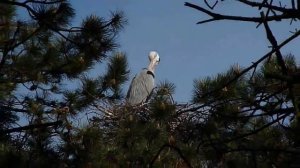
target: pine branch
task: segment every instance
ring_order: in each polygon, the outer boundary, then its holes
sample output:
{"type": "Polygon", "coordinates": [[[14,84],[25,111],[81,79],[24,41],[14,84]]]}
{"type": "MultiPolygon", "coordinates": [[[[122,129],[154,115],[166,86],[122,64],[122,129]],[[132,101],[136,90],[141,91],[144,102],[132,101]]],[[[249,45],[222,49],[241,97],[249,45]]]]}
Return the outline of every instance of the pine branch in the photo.
{"type": "Polygon", "coordinates": [[[38,13],[29,6],[25,3],[23,2],[24,3],[8,0],[3,0],[5,1],[0,1],[0,3],[11,5],[23,7],[28,11],[34,15],[38,15],[36,14],[38,13]]]}
{"type": "MultiPolygon", "coordinates": [[[[13,44],[14,45],[8,46],[6,47],[3,53],[3,56],[0,63],[0,71],[1,71],[6,61],[6,59],[8,52],[13,50],[19,46],[23,44],[35,35],[41,30],[40,26],[39,28],[35,29],[35,31],[30,34],[25,38],[17,43],[13,44]]],[[[14,42],[17,39],[13,39],[14,42]]]]}
{"type": "MultiPolygon", "coordinates": [[[[0,3],[11,5],[19,6],[25,8],[29,13],[32,18],[33,19],[43,23],[47,26],[48,26],[48,28],[57,33],[61,36],[66,40],[78,45],[79,44],[67,37],[59,31],[67,32],[71,33],[72,32],[80,32],[81,30],[81,28],[73,27],[68,29],[64,28],[53,28],[52,25],[47,24],[47,20],[46,22],[41,20],[38,19],[40,19],[38,16],[38,12],[36,12],[33,8],[26,4],[30,2],[46,4],[59,3],[66,1],[64,0],[60,0],[52,2],[40,1],[33,1],[29,0],[22,3],[21,2],[7,1],[8,0],[1,2],[0,3]],[[74,29],[75,28],[77,29],[74,29]]],[[[30,35],[24,40],[12,47],[10,48],[14,48],[21,44],[22,44],[34,35],[37,31],[35,31],[31,34],[33,35],[30,35]]],[[[39,28],[35,29],[38,30],[39,30],[39,28]]]]}
{"type": "Polygon", "coordinates": [[[281,43],[279,44],[277,48],[274,48],[259,59],[257,61],[253,62],[251,66],[248,66],[248,67],[244,69],[238,74],[233,78],[228,81],[225,85],[219,88],[217,88],[202,95],[201,94],[201,98],[205,98],[206,96],[210,95],[215,92],[221,90],[226,86],[228,86],[235,81],[248,72],[252,69],[257,67],[260,63],[271,56],[276,50],[280,49],[284,46],[288,44],[288,43],[292,41],[300,35],[300,31],[297,31],[291,36],[286,39],[281,43]]]}
{"type": "Polygon", "coordinates": [[[20,127],[8,129],[6,130],[0,130],[0,134],[7,134],[15,132],[21,132],[27,130],[39,129],[52,126],[57,126],[62,125],[63,122],[61,121],[54,121],[56,122],[51,122],[40,124],[34,124],[20,127]]]}
{"type": "Polygon", "coordinates": [[[29,3],[44,4],[55,4],[64,2],[67,0],[63,0],[51,1],[45,0],[41,1],[33,0],[27,0],[23,2],[23,3],[27,4],[25,3],[29,3]]]}
{"type": "MultiPolygon", "coordinates": [[[[236,136],[232,138],[223,140],[222,143],[227,143],[241,139],[249,136],[254,135],[258,133],[267,128],[283,119],[289,115],[291,114],[289,113],[287,113],[277,118],[271,122],[268,123],[264,125],[259,128],[247,133],[236,136]]],[[[200,146],[207,142],[214,141],[219,141],[219,139],[210,139],[212,140],[208,140],[204,141],[198,145],[198,150],[200,147],[200,146]]]]}
{"type": "Polygon", "coordinates": [[[166,148],[170,148],[176,151],[179,155],[184,161],[185,162],[187,167],[192,168],[192,166],[188,160],[183,154],[181,150],[177,147],[169,144],[164,144],[158,151],[152,160],[150,164],[150,167],[153,167],[154,164],[157,159],[162,151],[166,148]]]}
{"type": "Polygon", "coordinates": [[[295,154],[299,155],[300,153],[300,151],[296,149],[284,149],[276,148],[264,147],[258,148],[242,147],[237,147],[239,148],[231,149],[227,150],[226,153],[240,152],[244,151],[259,152],[279,152],[284,153],[295,154]]]}
{"type": "Polygon", "coordinates": [[[0,111],[11,111],[24,113],[28,113],[30,111],[27,110],[15,108],[6,106],[2,106],[1,104],[0,109],[0,111]]]}

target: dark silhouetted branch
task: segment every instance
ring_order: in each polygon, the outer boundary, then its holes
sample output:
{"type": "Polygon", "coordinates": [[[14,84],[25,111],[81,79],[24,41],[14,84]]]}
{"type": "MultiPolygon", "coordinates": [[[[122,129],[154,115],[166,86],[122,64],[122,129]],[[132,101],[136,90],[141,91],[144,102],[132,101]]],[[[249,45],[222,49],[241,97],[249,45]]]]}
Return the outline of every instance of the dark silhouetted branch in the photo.
{"type": "Polygon", "coordinates": [[[274,10],[280,12],[287,13],[293,11],[293,9],[289,9],[282,7],[273,5],[266,3],[255,2],[247,0],[237,0],[240,2],[253,7],[258,7],[259,9],[264,8],[274,10]]]}
{"type": "MultiPolygon", "coordinates": [[[[275,50],[276,56],[278,63],[280,66],[284,75],[287,75],[287,71],[288,71],[284,61],[279,46],[278,48],[278,44],[277,41],[272,32],[266,20],[264,20],[263,23],[266,32],[267,38],[271,44],[274,50],[275,50]]],[[[269,16],[264,16],[264,14],[262,11],[261,14],[262,18],[266,18],[269,16]]]]}
{"type": "Polygon", "coordinates": [[[192,168],[192,166],[188,160],[182,153],[182,152],[178,147],[168,144],[164,144],[159,150],[156,154],[152,160],[150,164],[150,167],[153,167],[154,164],[157,159],[162,151],[166,148],[170,148],[176,151],[179,155],[184,161],[189,168],[192,168]]]}
{"type": "Polygon", "coordinates": [[[217,5],[218,1],[219,0],[216,0],[214,4],[212,5],[208,4],[210,3],[206,1],[208,0],[204,0],[205,4],[211,9],[215,9],[213,8],[217,5]]]}
{"type": "Polygon", "coordinates": [[[55,4],[64,2],[67,0],[61,0],[53,1],[41,0],[43,1],[31,0],[28,0],[24,1],[25,4],[28,3],[43,4],[55,4]]]}
{"type": "Polygon", "coordinates": [[[248,72],[252,69],[256,67],[263,61],[272,55],[276,50],[281,48],[296,38],[300,35],[300,31],[298,31],[278,45],[278,47],[276,49],[274,48],[259,59],[256,61],[252,63],[252,65],[244,69],[238,74],[233,78],[226,83],[225,85],[220,88],[215,89],[202,95],[201,98],[203,98],[219,90],[220,90],[226,86],[230,85],[232,83],[248,72]]]}
{"type": "Polygon", "coordinates": [[[225,152],[228,153],[239,152],[243,151],[260,152],[277,152],[286,153],[295,154],[299,155],[300,153],[300,151],[295,149],[287,149],[271,148],[265,148],[267,147],[257,148],[241,147],[239,147],[235,149],[230,149],[225,152]]]}
{"type": "MultiPolygon", "coordinates": [[[[202,24],[208,22],[222,20],[243,21],[246,22],[262,23],[263,21],[263,19],[260,17],[245,17],[241,16],[225,15],[213,12],[206,9],[200,6],[186,2],[185,1],[185,6],[187,6],[200,11],[212,17],[213,18],[209,19],[202,21],[201,21],[196,24],[202,24]]],[[[295,15],[294,11],[289,14],[285,14],[269,16],[266,18],[264,19],[267,21],[280,21],[283,19],[290,19],[292,14],[294,15],[295,15]]],[[[300,14],[295,14],[298,15],[300,16],[300,14]]]]}
{"type": "Polygon", "coordinates": [[[20,127],[8,129],[6,130],[0,131],[0,134],[7,134],[15,132],[21,132],[27,130],[37,129],[53,126],[58,126],[62,124],[62,121],[55,121],[57,122],[52,122],[40,124],[34,124],[20,127]]]}
{"type": "Polygon", "coordinates": [[[28,110],[21,109],[7,106],[2,106],[1,104],[0,109],[0,111],[12,111],[17,112],[28,113],[28,110]]]}

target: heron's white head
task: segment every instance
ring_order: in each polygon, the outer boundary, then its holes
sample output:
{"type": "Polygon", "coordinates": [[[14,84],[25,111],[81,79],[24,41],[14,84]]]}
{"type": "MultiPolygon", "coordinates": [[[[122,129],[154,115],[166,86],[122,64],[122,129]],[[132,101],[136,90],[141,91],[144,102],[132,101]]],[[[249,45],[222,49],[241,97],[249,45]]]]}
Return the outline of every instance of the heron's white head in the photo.
{"type": "Polygon", "coordinates": [[[151,63],[153,62],[156,66],[160,61],[160,58],[157,52],[155,51],[151,51],[149,54],[149,59],[151,63]]]}

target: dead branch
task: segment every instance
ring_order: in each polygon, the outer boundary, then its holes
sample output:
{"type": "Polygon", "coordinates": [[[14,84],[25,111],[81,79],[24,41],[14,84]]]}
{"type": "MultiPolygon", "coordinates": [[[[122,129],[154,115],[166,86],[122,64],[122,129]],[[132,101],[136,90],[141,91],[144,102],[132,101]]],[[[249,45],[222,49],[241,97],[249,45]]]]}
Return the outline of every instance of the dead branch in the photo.
{"type": "MultiPolygon", "coordinates": [[[[202,7],[191,3],[185,2],[185,6],[190,7],[206,14],[211,17],[212,17],[211,19],[203,20],[204,21],[200,21],[196,24],[201,24],[213,21],[224,20],[241,21],[245,22],[262,23],[264,20],[260,17],[246,17],[242,16],[226,15],[221,14],[213,12],[202,7]]],[[[282,13],[281,15],[275,15],[269,16],[265,18],[265,21],[280,21],[286,19],[290,19],[296,17],[300,17],[300,15],[296,10],[292,9],[291,9],[287,11],[289,12],[282,13]]]]}
{"type": "Polygon", "coordinates": [[[267,37],[267,38],[271,44],[273,48],[275,51],[277,60],[282,70],[283,74],[287,75],[288,70],[283,59],[283,57],[281,53],[280,48],[279,49],[277,41],[270,28],[267,21],[265,20],[264,19],[265,18],[269,16],[264,16],[264,14],[265,13],[261,12],[261,16],[263,19],[263,26],[264,25],[267,37]]]}

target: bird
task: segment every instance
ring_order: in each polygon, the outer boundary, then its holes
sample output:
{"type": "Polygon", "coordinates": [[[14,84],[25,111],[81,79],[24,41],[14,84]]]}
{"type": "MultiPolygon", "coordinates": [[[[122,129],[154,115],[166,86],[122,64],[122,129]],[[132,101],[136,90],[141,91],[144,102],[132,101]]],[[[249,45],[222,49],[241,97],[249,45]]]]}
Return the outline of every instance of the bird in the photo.
{"type": "Polygon", "coordinates": [[[158,64],[159,64],[160,60],[159,54],[155,51],[150,51],[148,56],[149,58],[150,64],[149,62],[148,68],[145,68],[133,78],[129,87],[126,98],[127,99],[127,103],[131,105],[135,105],[146,102],[150,96],[155,86],[155,69],[158,64]]]}

